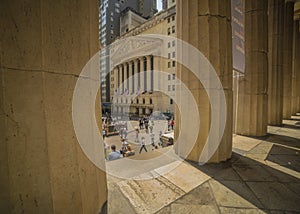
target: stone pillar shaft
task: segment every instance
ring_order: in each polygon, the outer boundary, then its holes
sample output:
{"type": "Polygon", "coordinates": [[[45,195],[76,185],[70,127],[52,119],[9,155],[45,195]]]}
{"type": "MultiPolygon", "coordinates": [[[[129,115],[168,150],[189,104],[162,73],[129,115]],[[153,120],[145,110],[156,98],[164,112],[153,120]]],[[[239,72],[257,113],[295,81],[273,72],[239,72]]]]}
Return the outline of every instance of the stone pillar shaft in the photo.
{"type": "Polygon", "coordinates": [[[147,89],[145,89],[149,92],[151,89],[151,60],[150,56],[148,56],[146,57],[147,65],[147,80],[146,78],[147,84],[147,89]]]}
{"type": "Polygon", "coordinates": [[[271,125],[282,125],[283,98],[283,38],[284,6],[285,0],[269,0],[268,3],[269,16],[268,23],[268,50],[269,48],[268,57],[268,123],[271,125]]]}
{"type": "Polygon", "coordinates": [[[268,4],[268,0],[247,0],[245,3],[245,75],[239,78],[237,117],[236,132],[237,134],[253,136],[264,136],[267,132],[267,109],[268,105],[267,98],[268,72],[268,29],[268,19],[267,14],[268,4]]]}
{"type": "Polygon", "coordinates": [[[287,2],[286,4],[285,2],[284,19],[284,43],[283,52],[284,50],[283,57],[283,90],[283,118],[285,119],[289,119],[292,115],[292,64],[293,52],[292,54],[293,48],[293,23],[294,3],[292,2],[287,2]]]}
{"type": "Polygon", "coordinates": [[[137,87],[139,87],[138,82],[138,74],[139,76],[138,71],[138,61],[136,58],[134,61],[135,66],[134,70],[135,69],[134,84],[135,88],[133,89],[135,90],[134,93],[138,93],[137,92],[139,88],[137,87]]]}
{"type": "MultiPolygon", "coordinates": [[[[99,51],[99,18],[97,1],[83,0],[65,2],[41,1],[1,1],[0,24],[1,28],[6,30],[1,32],[0,71],[0,184],[0,213],[100,213],[101,209],[107,198],[106,174],[95,166],[86,156],[78,143],[74,130],[72,119],[72,99],[77,79],[86,78],[79,75],[86,63],[99,51]]],[[[101,114],[100,95],[95,101],[95,115],[90,117],[100,118],[101,114]]],[[[87,119],[86,123],[93,123],[87,119]]]]}
{"type": "MultiPolygon", "coordinates": [[[[217,162],[224,161],[231,157],[232,143],[232,44],[231,17],[231,5],[230,0],[219,1],[217,0],[190,0],[186,1],[182,0],[177,2],[177,11],[176,15],[177,25],[177,36],[200,50],[211,63],[220,79],[224,89],[212,88],[208,90],[214,91],[223,90],[225,94],[227,105],[227,119],[224,132],[218,149],[210,159],[209,162],[217,162]]],[[[195,145],[187,159],[198,162],[201,155],[208,136],[211,122],[211,118],[210,114],[213,112],[210,108],[210,102],[204,87],[194,74],[182,66],[178,64],[176,76],[186,85],[193,95],[197,104],[201,121],[200,126],[200,130],[195,145]]],[[[189,110],[175,108],[175,140],[180,131],[181,120],[184,115],[180,115],[180,112],[189,114],[189,110]]],[[[181,150],[184,150],[185,142],[177,142],[174,147],[177,154],[181,155],[181,150]]],[[[219,109],[214,109],[214,113],[219,114],[222,112],[221,105],[219,109]]],[[[176,90],[176,97],[180,96],[180,91],[176,90]]],[[[212,99],[219,99],[217,96],[212,99]]],[[[189,63],[198,63],[192,61],[189,63]]],[[[190,125],[195,127],[195,124],[190,125]]],[[[213,134],[218,135],[218,133],[213,134]]]]}
{"type": "Polygon", "coordinates": [[[145,83],[144,80],[144,74],[145,76],[144,67],[144,57],[140,57],[142,58],[139,58],[140,62],[140,74],[139,72],[140,78],[140,89],[142,93],[144,90],[145,83]]]}
{"type": "Polygon", "coordinates": [[[299,20],[295,20],[297,21],[294,21],[294,37],[293,39],[294,43],[293,48],[294,46],[293,53],[293,62],[292,81],[292,115],[293,115],[300,112],[300,41],[299,24],[299,20]]]}

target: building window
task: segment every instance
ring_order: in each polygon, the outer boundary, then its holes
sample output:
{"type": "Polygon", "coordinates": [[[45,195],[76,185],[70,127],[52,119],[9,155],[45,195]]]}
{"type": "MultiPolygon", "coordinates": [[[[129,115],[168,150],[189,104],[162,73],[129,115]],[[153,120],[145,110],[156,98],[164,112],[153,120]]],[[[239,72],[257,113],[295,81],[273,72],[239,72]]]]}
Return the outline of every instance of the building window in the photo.
{"type": "Polygon", "coordinates": [[[149,102],[151,103],[149,104],[152,104],[152,100],[151,97],[149,102]]]}
{"type": "Polygon", "coordinates": [[[168,23],[170,23],[170,18],[168,18],[168,23]]]}
{"type": "Polygon", "coordinates": [[[168,29],[168,35],[172,34],[171,33],[171,29],[169,27],[168,29]]]}
{"type": "MultiPolygon", "coordinates": [[[[175,21],[175,16],[172,16],[172,21],[175,21]]],[[[173,0],[173,2],[174,2],[174,1],[173,0]]]]}
{"type": "Polygon", "coordinates": [[[172,55],[173,58],[175,58],[175,52],[173,52],[172,55]]]}
{"type": "Polygon", "coordinates": [[[171,66],[171,62],[169,60],[168,64],[168,68],[172,67],[171,66]]]}
{"type": "Polygon", "coordinates": [[[171,56],[171,53],[168,53],[168,57],[170,60],[171,56]]]}
{"type": "Polygon", "coordinates": [[[143,97],[143,104],[145,104],[145,99],[143,97]]]}
{"type": "Polygon", "coordinates": [[[168,85],[168,91],[171,91],[171,87],[172,86],[168,85]]]}
{"type": "Polygon", "coordinates": [[[170,103],[172,106],[173,102],[173,99],[170,99],[170,103]]]}
{"type": "Polygon", "coordinates": [[[172,41],[172,46],[175,47],[175,41],[176,40],[172,41]]]}
{"type": "Polygon", "coordinates": [[[176,66],[176,62],[174,61],[172,61],[172,66],[175,67],[176,66]]]}
{"type": "Polygon", "coordinates": [[[172,74],[173,80],[175,80],[175,74],[172,74]]]}
{"type": "Polygon", "coordinates": [[[136,103],[139,104],[139,99],[138,100],[137,98],[136,103]]]}
{"type": "Polygon", "coordinates": [[[169,41],[168,43],[168,48],[172,47],[171,46],[171,43],[169,41]]]}
{"type": "Polygon", "coordinates": [[[168,78],[168,80],[171,80],[171,75],[169,73],[168,78]]]}
{"type": "Polygon", "coordinates": [[[175,26],[172,26],[172,33],[175,33],[175,26]]]}
{"type": "Polygon", "coordinates": [[[175,91],[175,85],[172,85],[172,90],[175,91]]]}

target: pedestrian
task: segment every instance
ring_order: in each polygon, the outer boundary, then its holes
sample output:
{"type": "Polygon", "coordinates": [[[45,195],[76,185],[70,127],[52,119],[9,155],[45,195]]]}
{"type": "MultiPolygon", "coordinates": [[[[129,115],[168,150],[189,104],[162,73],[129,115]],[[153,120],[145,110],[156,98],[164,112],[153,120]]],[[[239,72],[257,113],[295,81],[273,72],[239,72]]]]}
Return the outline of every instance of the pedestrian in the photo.
{"type": "Polygon", "coordinates": [[[150,136],[152,148],[153,151],[155,147],[154,139],[154,135],[155,137],[154,133],[151,133],[150,136]]]}
{"type": "Polygon", "coordinates": [[[105,141],[106,133],[105,127],[102,132],[103,137],[103,141],[104,139],[105,141]]]}
{"type": "Polygon", "coordinates": [[[111,151],[108,157],[109,160],[116,160],[121,158],[121,156],[120,152],[116,151],[116,146],[115,145],[111,145],[111,151]]]}
{"type": "Polygon", "coordinates": [[[139,125],[140,129],[143,129],[143,120],[141,119],[139,119],[139,125]]]}
{"type": "Polygon", "coordinates": [[[174,130],[174,120],[172,119],[170,123],[172,130],[174,130]]]}
{"type": "Polygon", "coordinates": [[[160,131],[159,134],[159,138],[158,145],[161,146],[162,146],[162,131],[160,131]]]}
{"type": "Polygon", "coordinates": [[[135,131],[136,137],[135,142],[139,142],[139,129],[137,127],[135,131]]]}
{"type": "Polygon", "coordinates": [[[125,156],[126,151],[127,153],[127,146],[128,144],[124,138],[122,138],[121,142],[122,144],[121,153],[123,156],[124,158],[125,156]]]}
{"type": "Polygon", "coordinates": [[[127,129],[128,128],[124,127],[123,132],[123,136],[126,140],[127,138],[128,132],[127,134],[127,129]]]}
{"type": "Polygon", "coordinates": [[[143,148],[147,153],[147,150],[145,144],[145,139],[143,136],[141,139],[141,146],[139,152],[140,155],[142,150],[143,148]]]}
{"type": "Polygon", "coordinates": [[[149,126],[150,132],[151,134],[153,131],[153,126],[149,126]]]}
{"type": "Polygon", "coordinates": [[[148,135],[149,131],[148,129],[149,127],[148,122],[144,121],[146,122],[144,123],[146,132],[148,135]]]}

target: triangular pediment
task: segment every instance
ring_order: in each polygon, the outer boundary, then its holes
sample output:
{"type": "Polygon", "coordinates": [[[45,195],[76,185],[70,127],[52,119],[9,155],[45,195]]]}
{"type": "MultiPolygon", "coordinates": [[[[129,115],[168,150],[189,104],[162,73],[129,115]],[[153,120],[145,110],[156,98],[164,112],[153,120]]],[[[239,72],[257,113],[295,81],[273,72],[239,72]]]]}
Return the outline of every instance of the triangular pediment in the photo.
{"type": "Polygon", "coordinates": [[[163,41],[160,39],[154,37],[150,37],[136,36],[120,40],[114,43],[110,46],[110,62],[111,60],[110,67],[112,68],[121,63],[140,57],[150,55],[157,55],[161,53],[162,53],[163,44],[162,46],[163,41]]]}

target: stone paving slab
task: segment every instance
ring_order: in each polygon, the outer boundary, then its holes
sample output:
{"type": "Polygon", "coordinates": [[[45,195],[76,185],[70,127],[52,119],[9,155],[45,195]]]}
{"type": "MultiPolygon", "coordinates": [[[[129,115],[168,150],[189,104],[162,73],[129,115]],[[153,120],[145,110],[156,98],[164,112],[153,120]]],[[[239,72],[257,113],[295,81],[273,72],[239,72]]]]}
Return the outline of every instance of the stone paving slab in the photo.
{"type": "Polygon", "coordinates": [[[257,206],[261,208],[262,206],[261,204],[246,185],[242,182],[238,181],[224,181],[221,183],[212,179],[209,182],[209,183],[218,206],[228,207],[243,208],[257,208],[257,206]]]}
{"type": "Polygon", "coordinates": [[[163,168],[156,169],[155,171],[160,174],[168,180],[186,192],[186,193],[190,191],[195,188],[209,179],[210,179],[210,176],[209,176],[186,163],[187,162],[181,162],[177,167],[166,174],[164,174],[165,169],[163,168]]]}
{"type": "Polygon", "coordinates": [[[243,165],[234,165],[233,167],[235,171],[239,174],[243,181],[277,181],[277,178],[275,177],[261,165],[241,166],[243,165]]]}
{"type": "Polygon", "coordinates": [[[220,213],[223,214],[229,214],[227,213],[234,214],[264,214],[269,213],[260,209],[252,209],[252,208],[250,209],[236,208],[220,207],[219,210],[220,208],[220,213]]]}
{"type": "Polygon", "coordinates": [[[266,209],[287,211],[300,212],[300,195],[290,190],[285,184],[278,182],[247,182],[247,184],[259,199],[266,209]]]}
{"type": "Polygon", "coordinates": [[[137,213],[147,213],[145,214],[153,213],[177,199],[181,196],[185,194],[185,192],[173,184],[163,177],[153,179],[149,180],[142,180],[138,181],[136,180],[129,180],[118,183],[120,189],[124,195],[131,203],[135,209],[137,213]]]}
{"type": "Polygon", "coordinates": [[[219,213],[218,208],[217,206],[207,205],[202,205],[178,204],[177,205],[176,203],[171,205],[171,213],[174,214],[202,214],[200,213],[207,214],[217,214],[219,213]]]}

